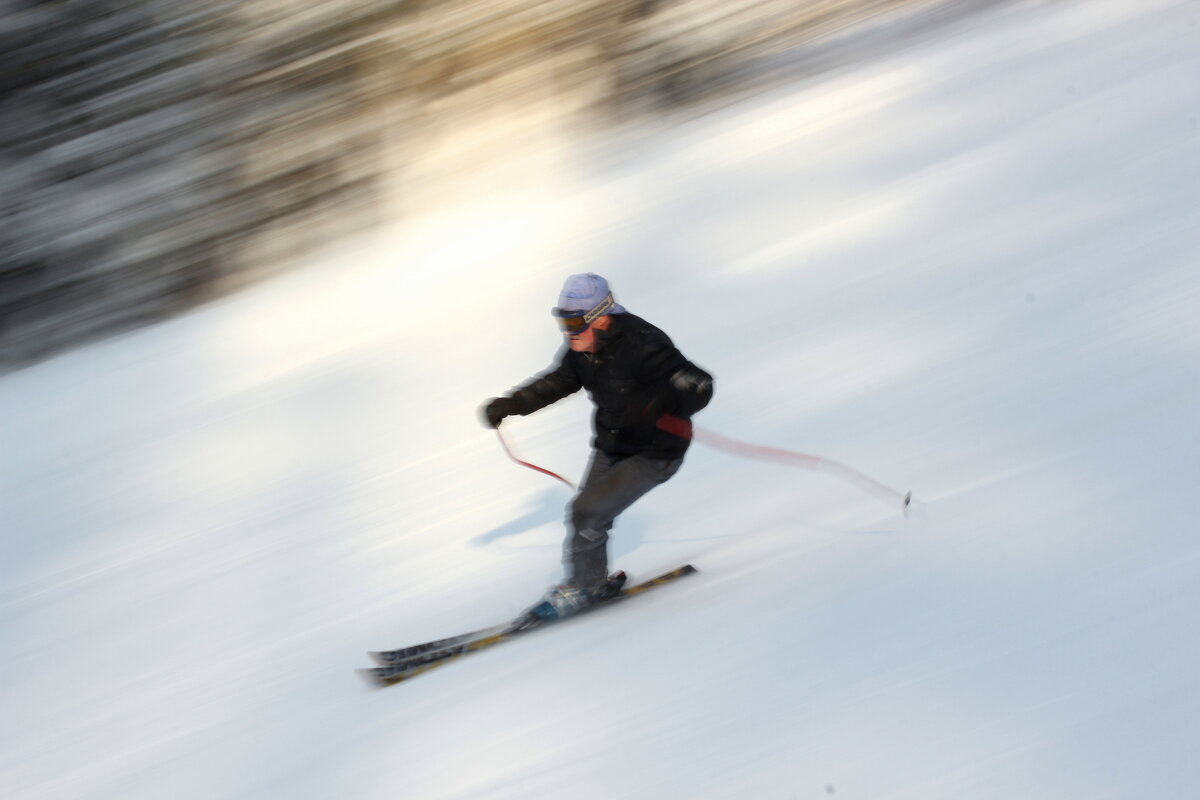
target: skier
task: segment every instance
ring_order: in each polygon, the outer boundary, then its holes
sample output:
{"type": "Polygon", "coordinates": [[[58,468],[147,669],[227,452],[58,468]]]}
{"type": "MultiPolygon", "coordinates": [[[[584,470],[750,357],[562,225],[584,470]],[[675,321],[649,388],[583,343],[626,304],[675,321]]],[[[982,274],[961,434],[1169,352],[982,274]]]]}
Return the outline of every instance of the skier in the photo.
{"type": "Polygon", "coordinates": [[[583,388],[588,390],[595,405],[593,449],[587,472],[579,490],[568,507],[566,541],[564,547],[565,582],[553,589],[529,612],[545,620],[568,616],[618,593],[626,580],[623,571],[607,576],[607,539],[615,518],[648,491],[670,479],[680,467],[691,439],[691,416],[709,404],[713,390],[713,378],[682,355],[664,332],[616,303],[604,277],[587,272],[568,277],[553,312],[567,340],[551,368],[505,396],[488,400],[480,410],[486,425],[496,429],[507,416],[531,414],[583,388]]]}

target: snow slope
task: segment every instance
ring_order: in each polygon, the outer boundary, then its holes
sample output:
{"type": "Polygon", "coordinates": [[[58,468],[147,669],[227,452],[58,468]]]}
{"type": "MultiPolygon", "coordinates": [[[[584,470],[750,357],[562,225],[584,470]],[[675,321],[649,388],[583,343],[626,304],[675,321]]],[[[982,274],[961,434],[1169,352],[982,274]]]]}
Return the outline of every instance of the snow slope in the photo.
{"type": "MultiPolygon", "coordinates": [[[[821,76],[703,117],[517,163],[487,191],[221,304],[0,378],[0,527],[0,796],[19,798],[821,798],[1187,798],[1198,794],[1200,480],[1200,12],[1191,0],[1092,1],[1003,5],[915,48],[821,76]],[[564,275],[589,268],[608,275],[624,305],[666,328],[685,352],[717,376],[717,398],[697,422],[726,436],[833,457],[918,496],[927,505],[906,519],[857,489],[825,476],[694,448],[683,471],[619,522],[613,561],[639,577],[691,560],[703,573],[643,599],[481,654],[392,689],[368,691],[353,673],[370,647],[397,646],[496,622],[526,607],[557,577],[565,487],[510,463],[474,415],[478,403],[548,365],[559,341],[547,313],[564,275]]],[[[522,456],[577,478],[586,460],[588,403],[580,396],[505,426],[522,456]]]]}

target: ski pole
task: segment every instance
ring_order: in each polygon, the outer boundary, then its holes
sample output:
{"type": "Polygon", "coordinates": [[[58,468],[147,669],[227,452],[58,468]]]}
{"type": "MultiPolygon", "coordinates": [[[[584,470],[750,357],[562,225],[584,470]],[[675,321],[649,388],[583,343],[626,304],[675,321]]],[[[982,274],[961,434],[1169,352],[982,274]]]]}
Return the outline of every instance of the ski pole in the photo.
{"type": "Polygon", "coordinates": [[[784,463],[806,469],[828,473],[854,484],[888,504],[900,502],[902,513],[907,514],[912,502],[912,492],[901,493],[858,471],[831,459],[783,449],[752,444],[736,440],[708,431],[694,428],[689,421],[668,414],[658,421],[658,427],[685,438],[689,438],[716,449],[746,458],[784,463]]]}
{"type": "Polygon", "coordinates": [[[520,459],[515,456],[509,446],[501,430],[497,427],[496,432],[502,447],[510,459],[523,466],[536,471],[547,475],[560,481],[565,484],[573,490],[576,488],[574,484],[560,475],[549,470],[520,459]]]}

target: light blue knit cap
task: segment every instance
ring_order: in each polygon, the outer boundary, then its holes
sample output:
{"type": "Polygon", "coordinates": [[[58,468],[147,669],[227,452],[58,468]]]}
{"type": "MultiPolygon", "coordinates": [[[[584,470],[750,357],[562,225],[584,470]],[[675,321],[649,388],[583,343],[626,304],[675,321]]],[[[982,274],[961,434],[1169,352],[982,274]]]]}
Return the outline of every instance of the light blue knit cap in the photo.
{"type": "Polygon", "coordinates": [[[618,314],[627,313],[625,308],[611,300],[611,291],[605,278],[593,273],[573,274],[567,279],[559,296],[558,309],[562,311],[581,311],[588,312],[610,301],[612,306],[600,312],[604,314],[618,314]]]}

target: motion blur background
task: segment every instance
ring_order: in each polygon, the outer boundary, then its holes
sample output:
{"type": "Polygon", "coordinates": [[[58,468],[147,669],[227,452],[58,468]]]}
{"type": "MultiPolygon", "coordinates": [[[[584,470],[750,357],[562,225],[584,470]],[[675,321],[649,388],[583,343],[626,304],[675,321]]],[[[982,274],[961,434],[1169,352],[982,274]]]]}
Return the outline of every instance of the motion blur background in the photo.
{"type": "MultiPolygon", "coordinates": [[[[1200,325],[1200,4],[1193,0],[774,1],[180,2],[0,2],[0,736],[0,797],[24,800],[391,800],[684,799],[1055,800],[1196,797],[1200,666],[1200,325]],[[562,339],[548,312],[568,272],[604,273],[627,309],[654,322],[718,381],[700,430],[839,461],[918,499],[909,515],[831,476],[692,447],[682,474],[623,514],[609,553],[635,580],[692,562],[700,573],[660,591],[378,692],[358,680],[368,649],[405,646],[512,619],[559,579],[566,486],[511,463],[477,417],[478,404],[546,366],[562,339]]],[[[518,455],[576,481],[587,464],[590,403],[580,394],[504,427],[518,455]]]]}
{"type": "Polygon", "coordinates": [[[203,0],[183,4],[164,0],[7,0],[0,7],[0,369],[11,369],[76,344],[167,316],[281,270],[313,248],[404,219],[409,211],[489,189],[474,180],[484,167],[513,163],[552,140],[584,140],[623,125],[680,114],[850,61],[868,41],[876,54],[886,42],[872,41],[872,23],[889,17],[889,37],[904,29],[911,37],[995,0],[529,0],[203,0]]]}

